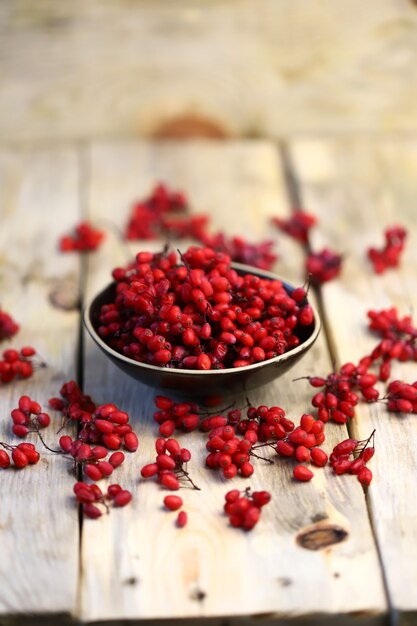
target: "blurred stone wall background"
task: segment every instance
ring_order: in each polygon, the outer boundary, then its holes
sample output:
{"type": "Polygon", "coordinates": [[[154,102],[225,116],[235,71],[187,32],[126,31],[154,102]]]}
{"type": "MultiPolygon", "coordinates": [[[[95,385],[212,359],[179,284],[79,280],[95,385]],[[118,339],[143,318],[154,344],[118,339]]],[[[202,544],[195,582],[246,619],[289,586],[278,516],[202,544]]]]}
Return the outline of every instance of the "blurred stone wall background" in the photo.
{"type": "Polygon", "coordinates": [[[0,0],[0,141],[79,139],[118,136],[254,136],[287,137],[297,134],[411,132],[417,130],[417,2],[410,0],[0,0]]]}

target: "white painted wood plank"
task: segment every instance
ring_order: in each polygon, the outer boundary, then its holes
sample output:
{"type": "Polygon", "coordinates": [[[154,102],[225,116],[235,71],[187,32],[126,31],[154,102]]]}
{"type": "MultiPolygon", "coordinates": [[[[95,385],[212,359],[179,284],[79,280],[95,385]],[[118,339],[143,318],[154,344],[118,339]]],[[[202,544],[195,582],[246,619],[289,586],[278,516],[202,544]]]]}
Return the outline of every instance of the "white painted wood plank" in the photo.
{"type": "MultiPolygon", "coordinates": [[[[174,516],[160,510],[164,493],[155,483],[139,481],[140,467],[152,459],[156,428],[152,419],[153,391],[123,376],[88,340],[85,355],[85,387],[99,401],[112,401],[131,413],[140,438],[140,450],[113,477],[135,493],[132,505],[96,521],[86,520],[83,527],[82,560],[82,618],[86,621],[118,619],[182,618],[270,614],[269,619],[301,617],[323,612],[330,616],[363,612],[365,623],[380,622],[387,611],[380,571],[362,491],[358,483],[349,478],[335,479],[328,470],[318,470],[311,484],[293,484],[290,466],[283,462],[272,468],[258,463],[253,479],[225,482],[203,467],[205,439],[198,433],[179,437],[192,448],[194,460],[190,465],[195,480],[202,488],[201,492],[182,490],[190,524],[180,532],[173,525],[174,516]],[[221,513],[224,493],[233,486],[249,485],[266,488],[273,492],[273,500],[255,531],[246,534],[231,528],[221,513]],[[348,540],[320,551],[310,551],[298,546],[295,539],[299,530],[320,520],[341,526],[348,531],[348,540]],[[199,601],[198,592],[205,596],[199,601]]],[[[195,210],[208,210],[218,226],[259,236],[264,232],[266,215],[274,212],[287,213],[288,204],[278,153],[273,145],[261,142],[238,142],[231,144],[158,145],[134,143],[95,144],[91,150],[89,213],[94,222],[104,218],[122,223],[132,199],[145,194],[156,180],[163,180],[188,191],[195,210]]],[[[331,368],[323,335],[309,355],[286,376],[252,396],[254,403],[281,404],[295,420],[308,408],[309,391],[303,391],[303,384],[290,382],[295,376],[331,368]]],[[[111,267],[125,260],[124,250],[110,239],[99,253],[89,258],[87,293],[90,298],[107,282],[111,267]]],[[[285,243],[293,249],[278,269],[301,282],[301,255],[294,244],[285,243]]],[[[345,436],[345,428],[329,427],[329,446],[345,436]]]]}
{"type": "Polygon", "coordinates": [[[413,0],[352,0],[348,2],[292,0],[290,8],[285,0],[222,0],[200,3],[187,0],[170,4],[162,0],[126,2],[121,0],[109,2],[74,0],[70,3],[3,0],[0,9],[0,136],[4,141],[146,135],[165,128],[172,133],[182,130],[219,134],[283,137],[296,132],[415,132],[417,12],[413,0]]]}
{"type": "MultiPolygon", "coordinates": [[[[37,371],[31,379],[0,386],[0,440],[15,444],[23,441],[12,435],[10,411],[17,406],[19,395],[27,394],[45,406],[49,398],[56,394],[63,382],[75,376],[80,311],[63,311],[52,306],[48,298],[50,291],[65,279],[78,286],[79,260],[73,256],[62,256],[57,249],[57,237],[79,220],[78,175],[78,158],[74,149],[36,149],[19,152],[0,150],[0,247],[1,251],[0,274],[1,305],[22,325],[19,333],[9,341],[1,343],[1,349],[33,345],[48,364],[47,368],[37,371]]],[[[71,492],[74,479],[68,472],[67,462],[47,451],[30,435],[28,439],[34,442],[41,455],[40,464],[20,470],[0,470],[0,581],[0,622],[8,615],[20,614],[25,624],[28,619],[27,614],[47,616],[52,619],[59,614],[71,615],[75,612],[77,599],[79,536],[78,511],[73,501],[71,492]]],[[[60,421],[57,417],[43,434],[50,446],[56,447],[56,434],[60,421]]]]}
{"type": "MultiPolygon", "coordinates": [[[[329,245],[346,253],[346,260],[341,278],[323,287],[323,299],[335,352],[340,362],[355,361],[371,350],[378,340],[367,332],[367,310],[397,306],[403,314],[415,312],[417,303],[416,194],[417,164],[417,144],[412,141],[387,140],[383,141],[311,141],[295,142],[292,152],[293,163],[300,183],[305,206],[319,217],[321,223],[313,235],[314,248],[329,245]],[[366,256],[366,249],[371,245],[382,246],[384,228],[397,223],[406,226],[410,232],[400,270],[389,270],[381,276],[374,275],[366,256]]],[[[417,462],[417,432],[415,416],[396,416],[385,412],[383,404],[376,404],[369,407],[362,405],[358,411],[358,418],[352,421],[352,429],[361,438],[376,428],[377,453],[372,463],[374,480],[369,491],[369,496],[376,533],[388,583],[388,589],[394,609],[413,614],[412,623],[417,620],[417,600],[415,592],[417,585],[417,502],[414,485],[417,462]]],[[[394,365],[392,376],[412,382],[417,378],[416,363],[394,365]]]]}

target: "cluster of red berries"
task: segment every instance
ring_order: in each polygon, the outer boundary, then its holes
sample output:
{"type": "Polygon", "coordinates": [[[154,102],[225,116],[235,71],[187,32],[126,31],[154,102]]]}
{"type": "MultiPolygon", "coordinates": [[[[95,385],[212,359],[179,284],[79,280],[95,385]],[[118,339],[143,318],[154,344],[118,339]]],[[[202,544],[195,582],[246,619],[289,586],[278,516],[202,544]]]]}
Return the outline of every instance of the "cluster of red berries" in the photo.
{"type": "Polygon", "coordinates": [[[234,527],[238,527],[247,530],[251,530],[259,521],[263,507],[269,503],[271,499],[271,494],[266,491],[252,491],[249,486],[245,491],[241,492],[237,489],[226,492],[225,498],[224,511],[228,515],[230,524],[234,527]]]}
{"type": "MultiPolygon", "coordinates": [[[[75,381],[72,380],[63,384],[60,390],[60,397],[54,397],[49,400],[49,405],[54,409],[62,413],[63,425],[69,420],[76,422],[78,426],[78,433],[76,439],[66,434],[61,436],[59,440],[60,451],[51,450],[74,460],[77,468],[82,469],[84,473],[90,480],[95,481],[109,477],[125,460],[125,455],[120,449],[122,445],[128,452],[136,452],[139,444],[137,435],[133,432],[132,427],[129,423],[129,415],[111,403],[97,406],[90,396],[83,393],[75,381]]],[[[90,517],[98,517],[97,506],[98,501],[106,505],[104,497],[96,486],[83,483],[77,483],[79,490],[83,484],[86,490],[90,492],[89,500],[78,500],[84,504],[84,512],[90,517]]],[[[114,506],[123,506],[129,502],[131,498],[130,492],[123,490],[117,485],[110,485],[107,498],[114,498],[114,506]]]]}
{"type": "Polygon", "coordinates": [[[251,244],[241,237],[228,237],[222,232],[213,235],[209,234],[208,228],[210,219],[208,215],[204,214],[193,215],[189,213],[189,205],[187,197],[181,192],[172,191],[165,185],[159,184],[154,189],[150,196],[134,204],[125,232],[127,240],[167,238],[192,238],[204,246],[229,255],[233,261],[245,263],[264,269],[270,269],[277,258],[273,251],[273,242],[267,241],[256,244],[251,244]]]}
{"type": "Polygon", "coordinates": [[[147,464],[141,468],[141,477],[146,478],[157,476],[159,483],[164,487],[171,490],[178,490],[181,486],[180,482],[183,478],[190,483],[195,489],[199,489],[192,480],[186,468],[186,464],[191,460],[191,452],[186,448],[182,448],[176,439],[171,439],[158,438],[155,443],[156,455],[155,462],[147,464]]]}
{"type": "Polygon", "coordinates": [[[79,438],[83,441],[106,446],[109,450],[118,450],[122,445],[130,452],[135,452],[139,446],[137,435],[133,432],[132,427],[129,423],[129,415],[125,412],[118,409],[116,405],[108,403],[97,407],[92,415],[90,413],[90,419],[81,418],[82,428],[79,434],[79,438]]]}
{"type": "Polygon", "coordinates": [[[401,256],[404,249],[407,232],[405,228],[397,225],[387,228],[384,233],[385,239],[385,245],[381,250],[374,247],[369,248],[367,252],[368,257],[372,264],[375,273],[380,274],[384,273],[389,268],[398,267],[399,265],[401,256]]]}
{"type": "Polygon", "coordinates": [[[127,269],[117,268],[112,272],[117,284],[114,302],[101,306],[97,332],[113,349],[135,360],[159,366],[206,370],[245,366],[272,358],[300,344],[299,331],[315,322],[311,307],[306,300],[306,291],[301,287],[289,294],[280,280],[263,279],[251,274],[240,276],[230,265],[230,257],[207,248],[192,247],[182,256],[183,264],[179,264],[175,252],[167,254],[138,253],[134,264],[127,269]]]}
{"type": "Polygon", "coordinates": [[[251,243],[242,237],[229,237],[221,232],[214,235],[205,235],[198,238],[198,241],[205,246],[226,254],[230,257],[232,261],[242,263],[266,270],[270,270],[279,257],[274,251],[274,242],[267,240],[256,243],[251,243]]]}
{"type": "Polygon", "coordinates": [[[388,380],[391,372],[391,360],[397,360],[404,362],[412,360],[417,361],[417,329],[412,320],[411,316],[400,317],[396,308],[391,308],[378,311],[372,310],[368,311],[369,325],[369,329],[379,335],[381,339],[370,355],[371,362],[375,364],[379,363],[379,378],[382,382],[388,380]]]}
{"type": "Polygon", "coordinates": [[[273,225],[302,244],[308,244],[309,234],[311,229],[317,222],[317,218],[314,216],[303,211],[297,210],[289,218],[283,219],[285,218],[274,217],[271,221],[273,225]]]}
{"type": "Polygon", "coordinates": [[[94,228],[89,222],[82,222],[76,226],[72,234],[62,236],[59,243],[59,247],[62,252],[88,252],[96,250],[101,244],[105,237],[104,231],[94,228]]]}
{"type": "Polygon", "coordinates": [[[0,341],[7,339],[11,337],[17,333],[19,329],[19,326],[8,313],[1,309],[0,310],[0,341]]]}
{"type": "MultiPolygon", "coordinates": [[[[287,458],[294,458],[299,463],[306,463],[310,462],[317,467],[323,467],[327,462],[328,458],[326,453],[319,447],[325,440],[325,435],[324,431],[325,425],[323,421],[319,419],[316,420],[312,414],[303,414],[300,419],[300,424],[288,433],[276,443],[275,450],[279,456],[287,458]]],[[[293,475],[297,478],[298,471],[293,475]]]]}
{"type": "Polygon", "coordinates": [[[154,188],[149,197],[136,202],[133,206],[125,231],[125,237],[129,240],[135,240],[139,239],[152,240],[159,238],[174,230],[174,220],[169,220],[169,215],[175,214],[180,216],[178,222],[178,228],[180,232],[184,229],[188,232],[185,236],[189,236],[189,225],[186,215],[189,209],[187,197],[181,192],[171,191],[165,184],[159,184],[154,188]]]}
{"type": "Polygon", "coordinates": [[[60,391],[62,398],[52,398],[48,401],[51,407],[62,412],[64,420],[68,418],[79,422],[81,426],[78,436],[82,443],[87,443],[104,446],[111,450],[117,450],[123,445],[130,452],[135,452],[138,447],[138,439],[129,422],[129,414],[120,410],[116,405],[109,403],[97,407],[90,396],[84,394],[74,380],[63,385],[60,391]]]}
{"type": "MultiPolygon", "coordinates": [[[[165,508],[170,511],[176,511],[183,506],[183,501],[181,497],[176,495],[167,495],[163,500],[165,508]]],[[[184,527],[188,521],[188,514],[184,511],[180,511],[176,519],[176,525],[180,528],[184,527]]]]}
{"type": "Polygon", "coordinates": [[[190,432],[194,430],[198,427],[200,421],[199,410],[199,406],[193,402],[175,402],[166,396],[155,396],[154,402],[158,410],[154,412],[154,419],[159,425],[159,432],[162,437],[171,437],[175,430],[181,430],[186,432],[190,432]]]}
{"type": "Polygon", "coordinates": [[[36,362],[34,359],[36,352],[34,348],[30,346],[25,346],[19,350],[13,349],[7,349],[2,354],[2,359],[0,359],[0,383],[8,383],[17,378],[26,379],[32,376],[35,366],[45,367],[45,364],[41,362],[36,362]]]}
{"type": "Polygon", "coordinates": [[[129,415],[125,412],[118,409],[116,405],[110,403],[96,407],[90,396],[85,395],[74,381],[70,381],[62,386],[61,391],[62,398],[51,398],[49,402],[52,407],[63,412],[64,421],[67,417],[80,423],[80,429],[76,440],[68,435],[61,436],[59,443],[61,450],[69,455],[79,464],[83,467],[85,473],[91,480],[96,481],[111,475],[114,469],[122,464],[126,456],[119,450],[122,445],[130,452],[135,452],[139,444],[137,436],[129,423],[129,415]],[[106,461],[105,459],[109,451],[114,451],[106,461]]]}
{"type": "Polygon", "coordinates": [[[357,392],[361,394],[362,398],[369,402],[377,401],[380,392],[374,387],[377,381],[377,376],[367,371],[372,362],[366,357],[356,366],[352,363],[346,363],[336,372],[332,372],[326,377],[315,376],[307,377],[311,386],[325,389],[316,393],[312,399],[312,405],[318,409],[318,418],[324,422],[332,421],[343,424],[354,416],[354,408],[357,404],[359,399],[357,392]]]}
{"type": "Polygon", "coordinates": [[[214,427],[209,433],[209,438],[206,447],[209,453],[206,459],[206,464],[209,469],[221,469],[225,479],[233,479],[238,473],[242,476],[247,478],[254,473],[254,468],[250,460],[250,452],[254,443],[258,440],[255,430],[247,430],[243,438],[239,439],[236,435],[235,428],[231,425],[214,427]]]}
{"type": "Polygon", "coordinates": [[[103,516],[103,510],[98,505],[104,507],[105,512],[109,513],[109,503],[112,502],[114,507],[125,507],[132,499],[132,495],[130,491],[124,489],[118,484],[113,484],[108,486],[106,494],[104,494],[98,485],[94,484],[89,485],[83,482],[76,482],[73,489],[77,502],[83,506],[83,511],[86,516],[93,519],[103,516]]]}
{"type": "Polygon", "coordinates": [[[86,421],[91,421],[91,416],[97,407],[89,395],[84,394],[75,381],[72,380],[63,384],[59,392],[61,397],[54,397],[49,399],[49,406],[55,410],[60,411],[64,419],[64,423],[68,419],[79,421],[85,416],[86,421]]]}
{"type": "Polygon", "coordinates": [[[29,443],[22,443],[15,446],[0,442],[0,444],[4,449],[0,451],[0,468],[5,469],[11,466],[10,454],[14,465],[18,470],[30,465],[36,464],[39,460],[40,456],[33,444],[29,443]]]}
{"type": "MultiPolygon", "coordinates": [[[[336,278],[340,274],[342,266],[342,256],[336,252],[328,248],[324,248],[319,252],[309,252],[306,261],[306,274],[310,277],[313,284],[318,285],[336,278]]],[[[272,223],[279,229],[292,237],[303,245],[307,252],[307,246],[309,243],[309,234],[312,227],[316,225],[317,221],[316,217],[302,211],[296,211],[290,218],[284,219],[276,217],[272,219],[272,223]]]]}
{"type": "Polygon", "coordinates": [[[42,428],[48,427],[51,421],[49,414],[43,412],[40,404],[31,399],[28,395],[24,395],[19,398],[18,407],[11,411],[11,415],[13,423],[12,431],[17,436],[23,438],[30,432],[38,432],[42,428]]]}
{"type": "Polygon", "coordinates": [[[387,401],[387,407],[390,412],[411,413],[417,413],[417,381],[411,384],[409,384],[399,380],[394,380],[389,383],[387,390],[387,394],[385,398],[387,401]]]}
{"type": "Polygon", "coordinates": [[[333,279],[340,274],[342,266],[342,256],[336,252],[328,248],[324,248],[319,252],[309,254],[306,261],[306,272],[311,278],[312,283],[316,285],[320,285],[333,279]]]}
{"type": "Polygon", "coordinates": [[[83,442],[79,439],[73,440],[69,435],[64,435],[59,439],[59,444],[62,451],[70,455],[79,466],[83,467],[85,475],[93,481],[97,481],[112,474],[114,469],[120,466],[125,461],[125,455],[120,451],[113,452],[107,460],[105,460],[109,452],[107,448],[101,445],[91,446],[83,442]]]}
{"type": "Polygon", "coordinates": [[[366,465],[374,455],[375,450],[373,442],[374,442],[375,429],[368,439],[359,441],[355,439],[349,438],[341,442],[335,446],[330,457],[330,463],[334,472],[338,475],[348,473],[353,475],[357,475],[359,482],[364,486],[369,486],[372,480],[372,472],[366,465]]]}

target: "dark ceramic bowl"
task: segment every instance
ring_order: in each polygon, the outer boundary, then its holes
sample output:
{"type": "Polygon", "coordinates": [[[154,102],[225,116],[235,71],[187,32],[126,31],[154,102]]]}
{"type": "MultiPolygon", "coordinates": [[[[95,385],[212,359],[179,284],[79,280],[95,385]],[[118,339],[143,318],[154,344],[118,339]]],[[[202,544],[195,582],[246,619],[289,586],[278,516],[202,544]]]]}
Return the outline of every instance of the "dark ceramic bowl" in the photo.
{"type": "MultiPolygon", "coordinates": [[[[96,331],[99,310],[103,304],[110,303],[114,297],[116,283],[112,283],[94,297],[84,312],[84,323],[91,337],[108,358],[112,360],[116,366],[135,379],[147,385],[202,398],[219,397],[246,392],[269,383],[289,370],[311,347],[317,338],[320,330],[320,319],[314,306],[314,323],[308,328],[302,328],[298,335],[301,341],[300,345],[293,349],[272,359],[254,364],[246,367],[207,371],[184,369],[172,369],[155,366],[135,361],[117,352],[108,346],[100,337],[96,331]]],[[[240,274],[254,274],[262,278],[277,279],[281,280],[285,288],[290,295],[294,287],[274,274],[245,265],[233,263],[232,267],[240,274]]]]}

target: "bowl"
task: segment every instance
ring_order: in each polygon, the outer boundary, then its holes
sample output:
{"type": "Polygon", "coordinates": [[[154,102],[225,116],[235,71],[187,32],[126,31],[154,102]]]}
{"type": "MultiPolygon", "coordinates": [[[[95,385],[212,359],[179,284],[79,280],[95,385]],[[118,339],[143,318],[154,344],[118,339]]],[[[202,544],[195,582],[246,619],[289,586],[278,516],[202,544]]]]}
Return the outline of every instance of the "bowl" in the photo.
{"type": "MultiPolygon", "coordinates": [[[[200,399],[221,398],[234,394],[245,393],[256,388],[266,385],[282,375],[295,365],[312,346],[317,338],[321,325],[317,311],[313,306],[314,322],[310,327],[302,328],[298,335],[301,341],[300,345],[277,357],[244,367],[219,370],[199,370],[166,368],[138,362],[117,352],[107,345],[96,332],[99,311],[102,305],[110,303],[114,297],[116,285],[114,281],[96,295],[84,310],[84,323],[91,337],[104,354],[119,368],[134,379],[149,386],[167,390],[200,399]]],[[[240,274],[250,273],[263,278],[280,280],[289,295],[295,287],[273,273],[238,263],[232,263],[232,267],[240,274]]]]}

